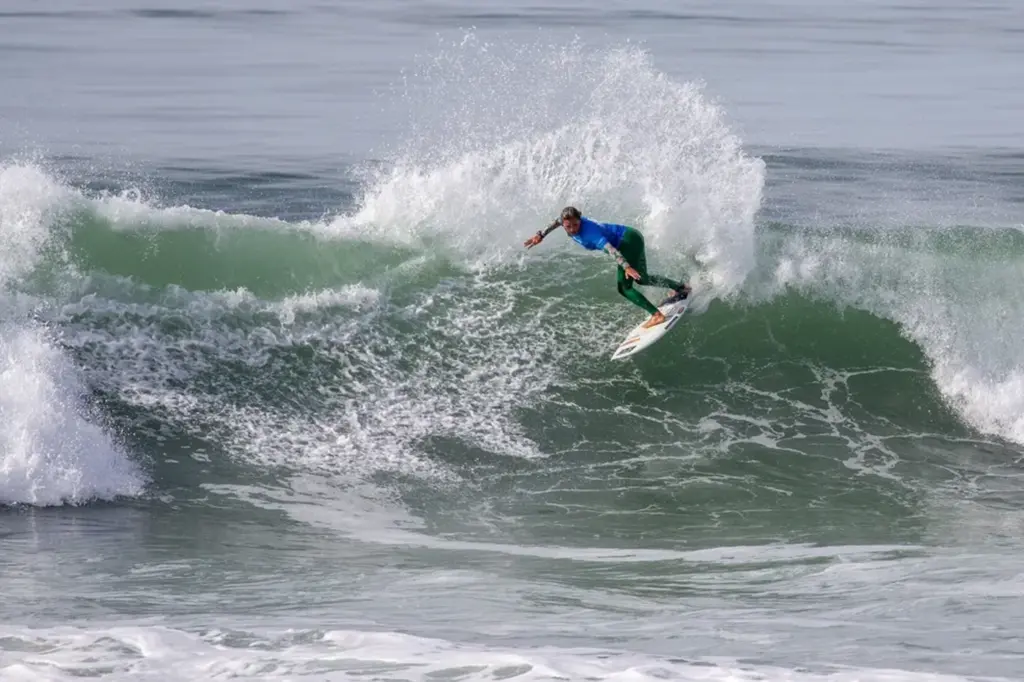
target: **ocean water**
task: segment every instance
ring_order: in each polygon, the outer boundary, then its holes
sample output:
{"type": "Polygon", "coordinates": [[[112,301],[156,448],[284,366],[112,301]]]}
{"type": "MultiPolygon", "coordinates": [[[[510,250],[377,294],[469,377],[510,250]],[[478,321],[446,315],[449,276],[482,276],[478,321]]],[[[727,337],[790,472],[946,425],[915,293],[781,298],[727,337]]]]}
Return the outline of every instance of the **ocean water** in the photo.
{"type": "Polygon", "coordinates": [[[409,2],[69,0],[7,2],[0,10],[0,680],[886,680],[1024,680],[1024,302],[1024,95],[1018,85],[1024,47],[1024,8],[1013,2],[582,2],[409,2]],[[692,281],[693,311],[662,342],[625,363],[608,357],[643,313],[618,295],[609,258],[577,248],[559,231],[528,252],[522,242],[569,204],[644,232],[651,271],[692,281]]]}

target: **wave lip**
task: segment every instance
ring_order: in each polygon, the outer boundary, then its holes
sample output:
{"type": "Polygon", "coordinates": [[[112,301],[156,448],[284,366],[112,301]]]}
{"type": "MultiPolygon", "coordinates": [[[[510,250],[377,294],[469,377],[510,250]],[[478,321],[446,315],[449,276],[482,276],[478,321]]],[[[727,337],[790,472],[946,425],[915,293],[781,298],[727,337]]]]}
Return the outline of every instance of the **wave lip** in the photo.
{"type": "Polygon", "coordinates": [[[31,272],[51,240],[50,228],[55,214],[67,207],[70,191],[35,166],[0,163],[0,288],[8,286],[31,272]]]}

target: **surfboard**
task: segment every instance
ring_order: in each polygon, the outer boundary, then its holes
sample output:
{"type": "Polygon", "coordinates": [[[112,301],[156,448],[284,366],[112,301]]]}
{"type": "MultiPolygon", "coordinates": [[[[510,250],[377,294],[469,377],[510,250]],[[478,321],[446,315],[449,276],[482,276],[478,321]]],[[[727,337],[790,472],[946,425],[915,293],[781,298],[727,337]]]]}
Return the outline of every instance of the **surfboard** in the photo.
{"type": "Polygon", "coordinates": [[[658,325],[645,329],[642,322],[637,325],[626,337],[611,356],[613,360],[625,359],[649,347],[658,341],[674,327],[687,309],[692,295],[684,299],[679,299],[673,296],[666,299],[657,307],[665,317],[665,321],[658,325]]]}

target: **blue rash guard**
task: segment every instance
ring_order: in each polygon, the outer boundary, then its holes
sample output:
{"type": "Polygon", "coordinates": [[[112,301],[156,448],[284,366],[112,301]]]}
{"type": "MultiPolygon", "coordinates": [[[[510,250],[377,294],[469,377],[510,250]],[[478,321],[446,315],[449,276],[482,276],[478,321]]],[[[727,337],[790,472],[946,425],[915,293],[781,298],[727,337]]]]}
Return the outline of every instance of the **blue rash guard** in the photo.
{"type": "Polygon", "coordinates": [[[588,250],[603,250],[609,242],[614,248],[618,249],[623,236],[628,228],[623,225],[597,222],[581,216],[580,221],[580,231],[571,238],[588,250]]]}

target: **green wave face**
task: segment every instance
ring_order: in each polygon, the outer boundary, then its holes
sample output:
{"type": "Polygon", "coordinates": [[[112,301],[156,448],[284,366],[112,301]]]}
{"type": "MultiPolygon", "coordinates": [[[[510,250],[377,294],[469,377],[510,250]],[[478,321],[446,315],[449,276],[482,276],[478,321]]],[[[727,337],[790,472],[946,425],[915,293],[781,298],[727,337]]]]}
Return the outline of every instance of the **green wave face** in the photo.
{"type": "MultiPolygon", "coordinates": [[[[23,285],[46,304],[36,310],[60,333],[59,345],[76,361],[115,432],[123,434],[128,451],[142,452],[158,488],[187,488],[212,481],[302,472],[388,481],[428,496],[434,517],[454,533],[475,531],[483,499],[488,521],[511,532],[544,533],[546,510],[580,508],[571,536],[587,531],[670,538],[681,523],[696,543],[749,536],[752,528],[784,527],[790,539],[812,541],[839,529],[850,542],[918,536],[930,488],[955,485],[960,470],[988,466],[982,452],[1016,447],[982,434],[936,379],[946,357],[928,355],[938,340],[927,335],[930,310],[902,320],[937,288],[949,292],[965,269],[982,261],[993,273],[1017,266],[1011,233],[954,234],[809,232],[778,224],[765,226],[757,236],[757,266],[738,295],[716,299],[698,287],[693,313],[663,341],[628,363],[611,362],[609,353],[642,314],[616,293],[613,266],[599,255],[571,250],[560,232],[523,262],[518,251],[481,264],[446,242],[410,244],[346,231],[337,222],[291,223],[227,214],[139,208],[145,220],[112,216],[109,204],[76,201],[53,223],[55,238],[23,285]],[[175,449],[205,452],[203,469],[165,461],[175,449]]],[[[990,300],[949,313],[946,327],[957,331],[957,315],[970,317],[990,300]]],[[[651,262],[669,271],[672,260],[654,247],[651,262]]],[[[946,348],[970,360],[970,348],[946,348]]]]}

